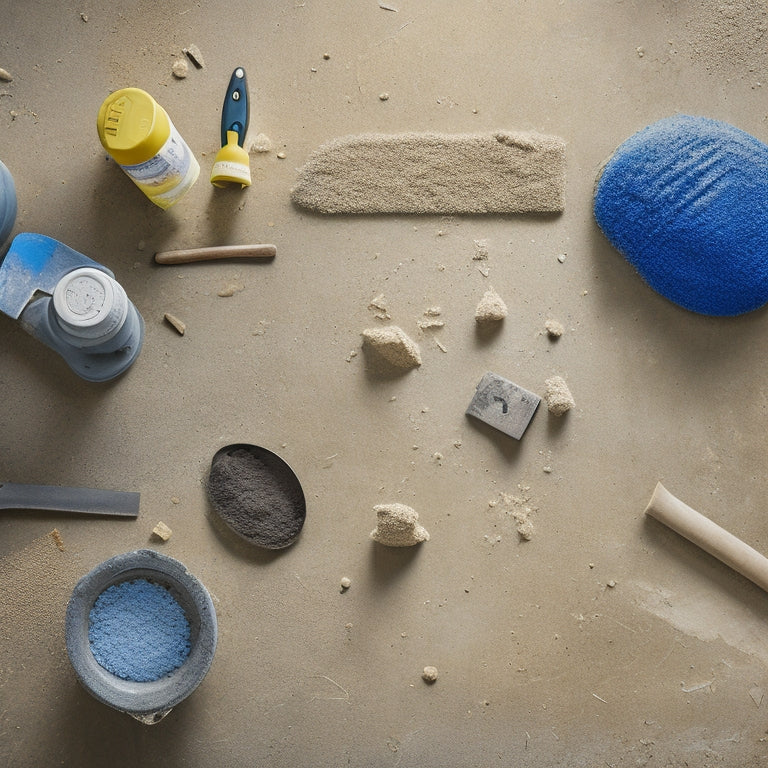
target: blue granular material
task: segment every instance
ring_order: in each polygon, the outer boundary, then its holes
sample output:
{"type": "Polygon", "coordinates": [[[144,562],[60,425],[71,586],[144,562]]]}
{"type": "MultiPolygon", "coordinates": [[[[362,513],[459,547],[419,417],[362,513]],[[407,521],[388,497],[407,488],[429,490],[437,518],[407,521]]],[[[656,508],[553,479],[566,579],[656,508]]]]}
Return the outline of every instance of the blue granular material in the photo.
{"type": "Polygon", "coordinates": [[[622,143],[606,164],[595,186],[594,211],[596,221],[614,247],[619,250],[653,289],[684,308],[706,315],[731,316],[754,310],[768,302],[768,145],[732,125],[707,118],[679,115],[654,122],[622,143]]]}
{"type": "Polygon", "coordinates": [[[115,584],[102,592],[96,600],[89,614],[89,639],[91,651],[99,664],[113,674],[123,679],[138,682],[156,681],[181,666],[190,653],[190,626],[183,610],[167,588],[146,579],[136,579],[115,584]]]}

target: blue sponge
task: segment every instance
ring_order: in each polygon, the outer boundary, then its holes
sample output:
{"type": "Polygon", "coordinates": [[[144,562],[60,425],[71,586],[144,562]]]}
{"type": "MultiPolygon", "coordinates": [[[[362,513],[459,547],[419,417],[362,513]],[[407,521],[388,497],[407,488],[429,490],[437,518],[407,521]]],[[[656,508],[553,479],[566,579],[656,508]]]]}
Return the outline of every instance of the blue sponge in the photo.
{"type": "Polygon", "coordinates": [[[613,246],[620,251],[654,290],[684,308],[707,315],[730,316],[749,312],[768,302],[768,145],[729,124],[706,118],[680,115],[658,121],[635,134],[619,146],[598,177],[594,199],[594,213],[597,223],[613,246]]]}

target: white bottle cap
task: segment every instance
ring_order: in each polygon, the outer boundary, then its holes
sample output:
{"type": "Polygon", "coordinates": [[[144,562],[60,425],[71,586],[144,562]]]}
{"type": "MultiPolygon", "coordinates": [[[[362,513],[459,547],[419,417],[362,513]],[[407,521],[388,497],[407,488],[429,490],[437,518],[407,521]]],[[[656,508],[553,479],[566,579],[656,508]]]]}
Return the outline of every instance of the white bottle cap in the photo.
{"type": "Polygon", "coordinates": [[[71,271],[58,281],[53,293],[53,306],[60,325],[64,331],[80,340],[84,347],[107,341],[119,332],[125,321],[128,311],[128,299],[122,286],[104,272],[95,268],[85,267],[71,271]]]}

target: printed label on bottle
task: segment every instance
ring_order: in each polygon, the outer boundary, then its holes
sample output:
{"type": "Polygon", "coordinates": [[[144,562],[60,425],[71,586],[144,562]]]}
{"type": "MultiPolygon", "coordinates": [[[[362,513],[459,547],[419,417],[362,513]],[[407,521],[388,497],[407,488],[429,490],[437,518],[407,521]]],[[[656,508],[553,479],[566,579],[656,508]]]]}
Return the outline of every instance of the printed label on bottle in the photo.
{"type": "Polygon", "coordinates": [[[164,208],[168,207],[186,192],[196,179],[199,172],[199,166],[196,159],[176,129],[171,122],[169,137],[154,157],[140,164],[120,166],[145,193],[154,202],[164,208]]]}

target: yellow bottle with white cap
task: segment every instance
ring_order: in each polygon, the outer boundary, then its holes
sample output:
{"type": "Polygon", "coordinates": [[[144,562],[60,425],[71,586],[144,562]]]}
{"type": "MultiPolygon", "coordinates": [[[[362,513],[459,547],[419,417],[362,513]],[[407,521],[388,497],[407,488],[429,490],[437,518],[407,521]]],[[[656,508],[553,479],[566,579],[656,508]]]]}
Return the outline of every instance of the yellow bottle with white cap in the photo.
{"type": "Polygon", "coordinates": [[[163,209],[167,209],[179,200],[196,181],[200,170],[198,162],[162,107],[146,92],[137,88],[124,88],[112,94],[101,104],[97,119],[97,128],[101,143],[110,155],[151,201],[163,209]]]}

